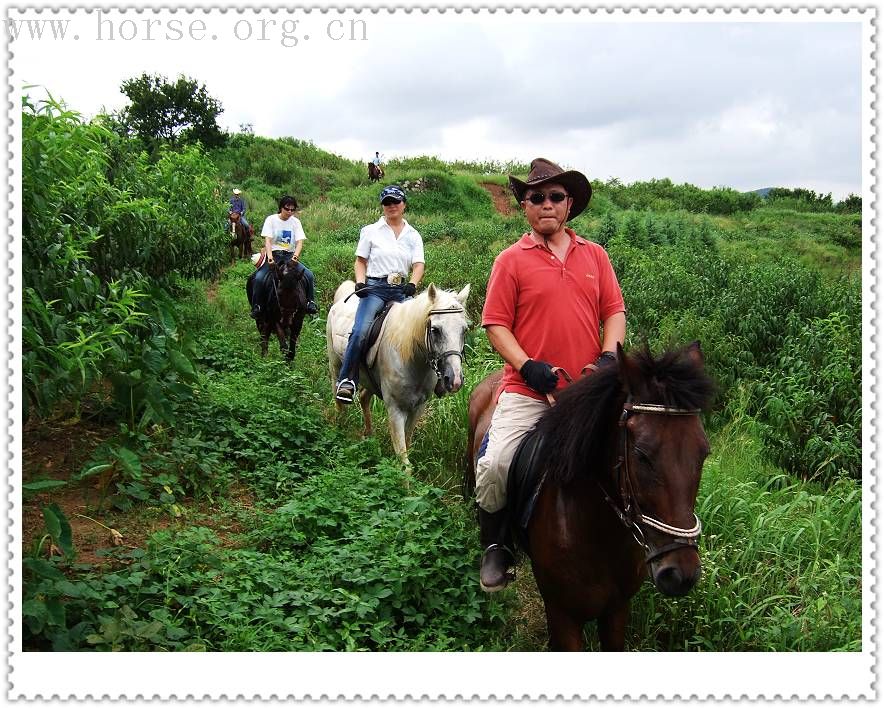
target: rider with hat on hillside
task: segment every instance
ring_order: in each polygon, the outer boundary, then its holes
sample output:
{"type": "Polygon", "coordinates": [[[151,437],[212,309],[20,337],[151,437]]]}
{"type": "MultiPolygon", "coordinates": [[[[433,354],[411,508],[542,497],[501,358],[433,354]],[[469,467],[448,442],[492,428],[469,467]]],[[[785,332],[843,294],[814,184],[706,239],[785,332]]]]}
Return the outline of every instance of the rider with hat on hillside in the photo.
{"type": "Polygon", "coordinates": [[[510,464],[521,439],[549,406],[547,395],[567,385],[552,369],[559,366],[576,379],[588,363],[591,369],[616,359],[616,345],[624,341],[626,326],[625,307],[618,281],[604,248],[579,236],[565,224],[583,212],[589,204],[592,190],[588,179],[578,171],[566,170],[543,158],[534,159],[526,182],[509,176],[510,187],[525,216],[531,230],[497,256],[489,279],[482,319],[490,343],[506,362],[485,451],[476,464],[476,490],[483,554],[480,571],[480,586],[489,593],[504,588],[510,579],[508,570],[514,559],[507,543],[506,483],[510,464]]]}
{"type": "Polygon", "coordinates": [[[336,385],[335,398],[340,403],[353,404],[358,383],[359,369],[364,340],[377,313],[391,300],[401,302],[414,295],[424,273],[424,250],[421,236],[404,218],[407,200],[404,191],[396,184],[384,188],[379,195],[384,215],[376,222],[361,228],[354,266],[355,276],[355,295],[360,298],[353,326],[336,385]]]}
{"type": "Polygon", "coordinates": [[[251,228],[246,218],[246,206],[240,189],[234,187],[230,200],[229,213],[238,213],[240,216],[240,221],[246,229],[251,228]]]}

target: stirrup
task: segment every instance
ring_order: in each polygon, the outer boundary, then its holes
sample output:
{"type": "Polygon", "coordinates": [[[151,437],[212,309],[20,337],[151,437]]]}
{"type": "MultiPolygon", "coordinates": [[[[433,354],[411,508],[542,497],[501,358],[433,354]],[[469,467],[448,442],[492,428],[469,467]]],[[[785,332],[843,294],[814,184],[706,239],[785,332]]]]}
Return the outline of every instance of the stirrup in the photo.
{"type": "Polygon", "coordinates": [[[502,590],[511,582],[515,580],[514,563],[515,565],[515,554],[505,544],[494,543],[485,548],[480,565],[480,571],[479,575],[480,587],[484,592],[496,592],[502,590]],[[486,585],[482,580],[482,568],[490,553],[503,550],[508,558],[502,574],[502,581],[494,585],[486,585]]]}
{"type": "Polygon", "coordinates": [[[335,395],[335,399],[341,403],[352,404],[354,401],[356,390],[356,385],[351,379],[344,379],[337,384],[335,395]]]}

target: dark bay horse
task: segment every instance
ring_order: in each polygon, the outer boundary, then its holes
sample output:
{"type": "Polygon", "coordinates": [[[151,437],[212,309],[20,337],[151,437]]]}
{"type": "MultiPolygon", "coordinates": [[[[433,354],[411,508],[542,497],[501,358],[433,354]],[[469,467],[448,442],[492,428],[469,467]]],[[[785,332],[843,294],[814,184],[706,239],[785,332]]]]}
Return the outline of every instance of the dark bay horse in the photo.
{"type": "MultiPolygon", "coordinates": [[[[693,512],[703,464],[709,448],[699,413],[710,404],[715,387],[705,371],[698,341],[686,347],[654,357],[647,349],[627,356],[618,345],[617,364],[609,364],[565,389],[534,428],[541,442],[531,468],[540,480],[539,495],[522,537],[545,608],[551,650],[583,650],[583,627],[588,620],[596,619],[602,650],[623,650],[630,600],[648,573],[656,588],[670,597],[687,594],[700,577],[700,560],[697,547],[701,524],[693,512]]],[[[470,459],[474,463],[490,418],[487,408],[495,372],[478,386],[470,402],[470,459]],[[482,422],[486,429],[471,425],[482,422]]],[[[513,520],[518,514],[511,496],[508,505],[513,520]]]]}
{"type": "MultiPolygon", "coordinates": [[[[281,350],[289,362],[295,358],[298,340],[306,312],[306,285],[303,271],[293,258],[281,266],[269,265],[271,272],[269,277],[271,292],[266,306],[256,320],[256,325],[261,337],[261,356],[267,356],[270,335],[275,332],[278,338],[281,350]]],[[[246,288],[250,306],[253,300],[252,291],[255,274],[252,274],[247,281],[246,288]]]]}
{"type": "Polygon", "coordinates": [[[236,261],[237,257],[243,259],[251,257],[252,243],[252,231],[250,226],[245,226],[241,219],[241,215],[237,212],[230,212],[228,216],[228,230],[231,236],[229,244],[231,251],[231,258],[232,262],[236,261]]]}
{"type": "Polygon", "coordinates": [[[380,180],[384,175],[383,171],[379,166],[374,164],[373,162],[368,162],[368,175],[371,182],[376,182],[380,180]]]}

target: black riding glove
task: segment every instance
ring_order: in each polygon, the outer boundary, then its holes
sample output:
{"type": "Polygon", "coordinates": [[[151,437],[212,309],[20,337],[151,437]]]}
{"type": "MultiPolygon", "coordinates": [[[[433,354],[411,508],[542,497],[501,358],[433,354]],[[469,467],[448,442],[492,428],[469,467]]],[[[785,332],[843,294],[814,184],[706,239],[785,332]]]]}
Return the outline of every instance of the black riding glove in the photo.
{"type": "Polygon", "coordinates": [[[363,290],[366,286],[366,283],[362,282],[356,282],[354,292],[358,298],[362,298],[370,294],[366,291],[363,290]]]}
{"type": "Polygon", "coordinates": [[[595,362],[595,366],[598,367],[610,363],[615,363],[617,360],[616,353],[609,351],[603,351],[599,356],[595,362]]]}
{"type": "Polygon", "coordinates": [[[415,295],[416,291],[416,285],[411,282],[407,282],[403,287],[403,292],[406,297],[411,297],[415,295]]]}
{"type": "Polygon", "coordinates": [[[552,371],[551,365],[543,361],[537,361],[529,358],[523,365],[519,372],[522,377],[531,388],[539,393],[544,394],[550,393],[556,389],[558,382],[558,378],[552,371]]]}

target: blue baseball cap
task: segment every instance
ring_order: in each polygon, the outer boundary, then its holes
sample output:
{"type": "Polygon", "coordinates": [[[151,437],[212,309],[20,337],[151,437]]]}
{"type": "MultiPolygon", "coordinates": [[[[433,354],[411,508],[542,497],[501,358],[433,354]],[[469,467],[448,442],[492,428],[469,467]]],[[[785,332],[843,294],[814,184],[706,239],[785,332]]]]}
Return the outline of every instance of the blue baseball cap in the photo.
{"type": "Polygon", "coordinates": [[[391,185],[384,188],[380,194],[380,200],[381,204],[385,198],[390,197],[403,201],[407,201],[405,193],[398,185],[391,185]]]}

